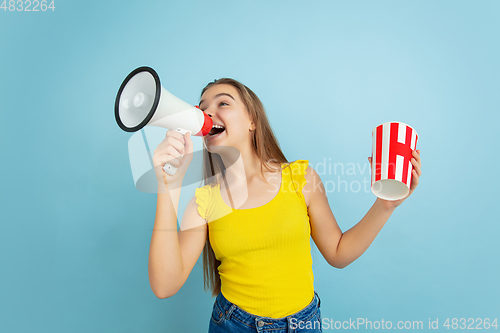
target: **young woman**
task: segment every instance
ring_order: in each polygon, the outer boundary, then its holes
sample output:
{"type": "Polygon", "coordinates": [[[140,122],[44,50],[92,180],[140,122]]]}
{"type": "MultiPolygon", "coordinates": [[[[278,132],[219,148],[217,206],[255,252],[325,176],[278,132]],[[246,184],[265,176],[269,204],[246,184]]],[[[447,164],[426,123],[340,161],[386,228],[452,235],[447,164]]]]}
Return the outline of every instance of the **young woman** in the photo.
{"type": "MultiPolygon", "coordinates": [[[[367,249],[397,206],[406,200],[388,201],[377,198],[368,212],[355,226],[343,233],[340,229],[330,208],[324,187],[319,176],[306,160],[287,161],[274,136],[259,98],[247,87],[233,79],[219,79],[207,85],[202,91],[199,107],[213,119],[214,127],[210,134],[204,138],[204,186],[199,188],[186,207],[179,232],[177,229],[177,210],[183,177],[192,159],[193,145],[189,133],[184,136],[175,131],[167,131],[166,137],[154,152],[153,160],[158,181],[157,209],[149,256],[149,276],[151,288],[158,298],[171,297],[182,287],[203,250],[205,284],[216,298],[209,325],[209,332],[321,332],[320,298],[314,289],[310,243],[310,236],[328,263],[337,268],[345,267],[355,260],[367,249]],[[167,175],[161,167],[168,162],[179,168],[174,176],[167,175]]],[[[409,195],[416,189],[421,173],[420,154],[418,150],[413,152],[413,178],[409,195]]]]}

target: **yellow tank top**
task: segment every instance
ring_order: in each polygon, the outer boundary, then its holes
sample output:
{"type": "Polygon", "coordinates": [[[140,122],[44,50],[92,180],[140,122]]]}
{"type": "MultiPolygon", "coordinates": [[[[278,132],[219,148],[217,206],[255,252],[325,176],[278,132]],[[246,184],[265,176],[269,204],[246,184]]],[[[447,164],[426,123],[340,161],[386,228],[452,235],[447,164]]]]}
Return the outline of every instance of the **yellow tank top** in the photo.
{"type": "Polygon", "coordinates": [[[230,301],[251,314],[274,318],[282,318],[301,310],[313,300],[314,294],[312,263],[310,241],[311,232],[308,213],[302,190],[306,182],[304,177],[309,160],[299,160],[281,165],[282,178],[280,190],[272,200],[263,206],[247,209],[233,209],[224,202],[220,194],[220,184],[215,186],[207,185],[196,189],[195,195],[199,214],[208,221],[209,239],[216,257],[221,263],[218,268],[221,280],[221,293],[230,301]]]}

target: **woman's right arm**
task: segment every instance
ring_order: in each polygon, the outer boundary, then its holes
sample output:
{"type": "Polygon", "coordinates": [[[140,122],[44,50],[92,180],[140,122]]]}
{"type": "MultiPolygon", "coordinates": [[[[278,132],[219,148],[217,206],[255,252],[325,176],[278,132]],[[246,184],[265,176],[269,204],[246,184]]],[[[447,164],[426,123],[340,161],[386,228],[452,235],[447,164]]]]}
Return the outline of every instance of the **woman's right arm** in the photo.
{"type": "Polygon", "coordinates": [[[166,137],[158,146],[154,153],[153,160],[158,183],[157,206],[149,253],[148,269],[150,285],[154,294],[159,298],[166,298],[175,294],[186,281],[204,246],[207,234],[207,228],[206,221],[198,214],[195,196],[187,205],[181,225],[181,231],[177,232],[177,211],[183,177],[192,158],[192,142],[188,133],[183,137],[180,133],[173,131],[167,131],[166,137]],[[174,176],[167,175],[163,169],[163,165],[168,162],[178,168],[174,176]],[[184,141],[186,146],[184,151],[184,141]]]}
{"type": "Polygon", "coordinates": [[[191,199],[186,208],[183,216],[179,232],[177,232],[177,221],[175,212],[179,199],[180,187],[163,193],[158,193],[156,217],[151,241],[148,266],[150,285],[155,295],[159,298],[166,298],[174,295],[184,284],[197,261],[205,245],[207,234],[207,225],[205,220],[199,215],[195,196],[191,199]]]}

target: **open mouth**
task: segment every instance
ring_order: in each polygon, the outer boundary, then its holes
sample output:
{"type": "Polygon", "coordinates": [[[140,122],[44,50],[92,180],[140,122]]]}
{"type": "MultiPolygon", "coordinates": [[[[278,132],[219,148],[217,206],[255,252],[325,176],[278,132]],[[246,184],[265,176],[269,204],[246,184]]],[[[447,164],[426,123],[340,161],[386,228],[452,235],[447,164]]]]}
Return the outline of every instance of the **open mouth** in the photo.
{"type": "Polygon", "coordinates": [[[217,136],[223,132],[225,131],[225,127],[221,125],[215,124],[214,124],[212,128],[208,134],[207,137],[210,138],[217,136]]]}

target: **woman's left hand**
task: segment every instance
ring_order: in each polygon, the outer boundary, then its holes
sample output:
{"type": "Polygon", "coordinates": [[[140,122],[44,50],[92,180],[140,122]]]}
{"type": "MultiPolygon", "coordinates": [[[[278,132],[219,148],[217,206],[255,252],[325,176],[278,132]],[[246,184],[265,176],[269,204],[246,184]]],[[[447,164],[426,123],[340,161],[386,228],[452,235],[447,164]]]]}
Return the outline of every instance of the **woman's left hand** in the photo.
{"type": "MultiPolygon", "coordinates": [[[[422,174],[421,169],[421,165],[420,150],[413,150],[412,152],[413,158],[410,160],[413,166],[412,175],[412,181],[410,187],[409,194],[404,198],[399,200],[391,201],[378,198],[376,199],[381,201],[386,209],[394,209],[398,206],[411,195],[416,188],[419,182],[419,178],[422,174]]],[[[372,164],[372,158],[368,157],[371,166],[372,164]]]]}

